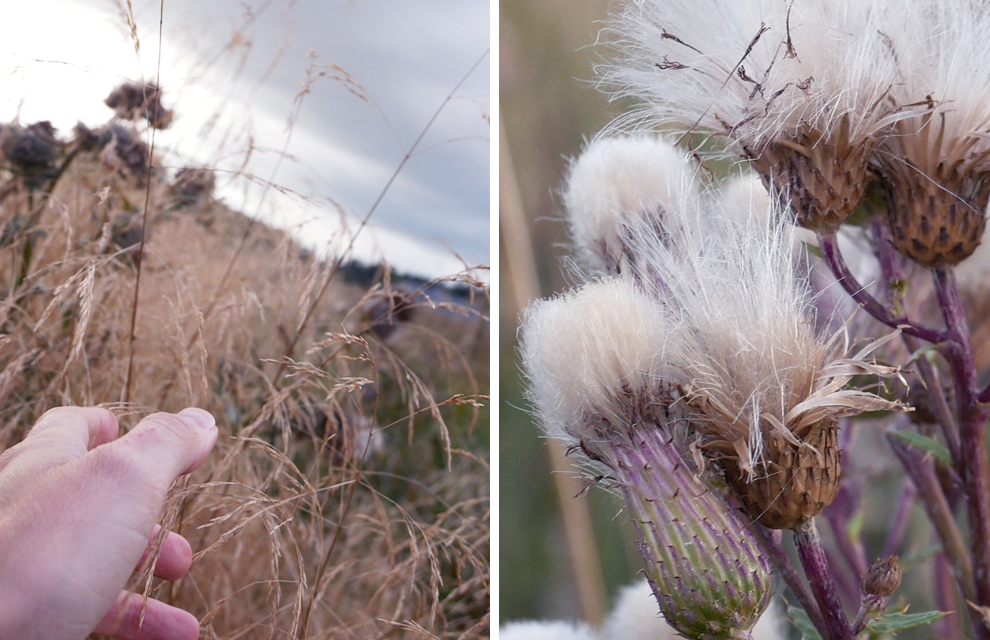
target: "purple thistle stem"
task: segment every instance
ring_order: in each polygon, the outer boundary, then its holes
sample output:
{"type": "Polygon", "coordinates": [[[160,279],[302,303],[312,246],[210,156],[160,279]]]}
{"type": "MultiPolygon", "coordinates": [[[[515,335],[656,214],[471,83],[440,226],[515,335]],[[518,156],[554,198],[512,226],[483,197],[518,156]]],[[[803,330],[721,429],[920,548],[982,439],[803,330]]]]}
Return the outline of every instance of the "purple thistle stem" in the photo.
{"type": "Polygon", "coordinates": [[[859,592],[859,581],[853,572],[841,550],[837,551],[833,548],[827,548],[823,547],[827,563],[830,568],[832,577],[835,582],[837,592],[840,602],[847,602],[854,601],[858,598],[859,592]]]}
{"type": "Polygon", "coordinates": [[[853,640],[852,629],[843,609],[821,542],[819,534],[812,518],[792,529],[794,543],[822,615],[828,633],[824,640],[853,640]]]}
{"type": "Polygon", "coordinates": [[[952,576],[951,569],[945,554],[938,554],[935,558],[935,567],[936,595],[939,610],[949,614],[937,622],[935,628],[940,638],[960,638],[964,637],[962,618],[959,613],[958,601],[957,597],[958,587],[952,576]]]}
{"type": "MultiPolygon", "coordinates": [[[[990,605],[990,503],[987,498],[990,487],[990,462],[987,455],[985,427],[988,411],[979,403],[974,356],[970,340],[969,329],[955,279],[954,271],[950,268],[932,269],[936,291],[947,329],[946,340],[950,347],[948,356],[956,389],[961,445],[961,450],[968,453],[962,457],[961,475],[966,492],[975,588],[975,604],[985,607],[990,605]]],[[[981,638],[990,638],[990,631],[984,622],[977,623],[977,635],[981,638]]]]}
{"type": "Polygon", "coordinates": [[[900,328],[906,334],[925,340],[934,344],[942,341],[943,337],[939,332],[915,323],[903,317],[897,317],[870,294],[864,286],[860,284],[849,270],[840,253],[834,232],[827,234],[819,233],[818,238],[823,257],[839,283],[853,299],[861,305],[872,317],[894,329],[900,328]]]}
{"type": "MultiPolygon", "coordinates": [[[[975,594],[972,564],[962,535],[957,526],[951,509],[935,473],[932,461],[923,454],[888,435],[886,439],[893,452],[897,455],[916,488],[929,520],[934,528],[956,583],[965,598],[972,601],[975,594]]],[[[978,612],[967,606],[971,618],[978,629],[981,625],[978,612]]]]}
{"type": "MultiPolygon", "coordinates": [[[[919,358],[916,362],[918,372],[925,384],[931,407],[941,428],[954,465],[959,468],[961,463],[960,456],[960,442],[957,427],[935,369],[926,358],[919,358]]],[[[895,281],[903,281],[906,277],[903,268],[906,258],[893,249],[890,229],[885,219],[877,217],[871,224],[871,231],[873,235],[875,251],[888,291],[892,291],[895,281]]],[[[920,347],[915,338],[906,334],[902,334],[902,340],[912,354],[920,347]]]]}
{"type": "Polygon", "coordinates": [[[885,215],[882,214],[873,218],[870,224],[870,230],[872,234],[876,257],[889,290],[892,282],[906,279],[905,266],[907,259],[894,249],[892,245],[892,236],[885,215]]]}
{"type": "Polygon", "coordinates": [[[766,555],[770,558],[776,572],[784,581],[819,633],[823,638],[827,637],[827,628],[812,594],[792,564],[782,544],[782,531],[769,529],[755,523],[752,528],[766,555]]]}
{"type": "Polygon", "coordinates": [[[909,516],[917,490],[910,479],[905,479],[899,496],[896,510],[881,553],[879,557],[887,557],[898,553],[906,533],[909,516]]]}

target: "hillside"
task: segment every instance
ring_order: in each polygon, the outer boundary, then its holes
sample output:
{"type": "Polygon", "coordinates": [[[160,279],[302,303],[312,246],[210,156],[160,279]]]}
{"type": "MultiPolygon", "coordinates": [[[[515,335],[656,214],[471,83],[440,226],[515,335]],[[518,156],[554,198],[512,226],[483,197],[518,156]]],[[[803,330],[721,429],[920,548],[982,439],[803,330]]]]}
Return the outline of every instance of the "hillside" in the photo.
{"type": "MultiPolygon", "coordinates": [[[[369,283],[348,282],[338,262],[317,260],[284,233],[243,216],[212,196],[215,177],[202,169],[149,169],[144,135],[129,122],[119,121],[60,135],[44,123],[5,125],[0,140],[0,451],[18,441],[43,411],[62,404],[101,404],[115,411],[125,429],[151,411],[200,406],[216,415],[222,436],[210,461],[185,484],[175,487],[162,522],[187,536],[198,554],[189,575],[176,583],[136,580],[136,588],[194,612],[209,637],[421,637],[419,627],[439,637],[477,638],[488,636],[489,541],[487,290],[475,287],[467,299],[438,283],[403,280],[381,268],[369,283]]],[[[467,276],[452,274],[450,281],[468,282],[467,276]]]]}

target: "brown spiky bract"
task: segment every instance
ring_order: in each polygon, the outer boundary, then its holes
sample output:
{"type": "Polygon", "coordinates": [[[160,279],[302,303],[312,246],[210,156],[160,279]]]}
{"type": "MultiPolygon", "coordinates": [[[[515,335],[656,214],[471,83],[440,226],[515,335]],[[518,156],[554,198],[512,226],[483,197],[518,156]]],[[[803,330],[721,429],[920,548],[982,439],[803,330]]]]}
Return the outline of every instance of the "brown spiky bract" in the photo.
{"type": "Polygon", "coordinates": [[[830,138],[813,131],[804,133],[795,140],[770,143],[752,158],[752,164],[762,178],[767,189],[779,199],[782,210],[791,209],[795,214],[795,222],[803,227],[817,231],[836,230],[845,221],[861,202],[866,192],[868,168],[873,149],[872,140],[851,141],[848,136],[847,119],[843,119],[837,133],[830,138]]]}
{"type": "MultiPolygon", "coordinates": [[[[990,182],[985,178],[975,181],[966,175],[932,176],[922,175],[906,170],[888,189],[888,220],[894,244],[902,254],[929,268],[938,268],[957,264],[971,255],[980,244],[986,224],[985,212],[990,191],[990,182]],[[963,185],[970,185],[968,192],[963,185]]],[[[955,174],[954,167],[944,169],[945,173],[955,174]]],[[[943,166],[939,165],[941,174],[943,166]]]]}
{"type": "Polygon", "coordinates": [[[790,529],[814,517],[834,500],[839,490],[840,468],[840,453],[837,441],[837,427],[834,420],[827,419],[812,429],[810,434],[798,445],[771,431],[765,445],[765,468],[751,480],[740,467],[737,459],[730,458],[724,466],[726,479],[747,513],[757,522],[771,529],[790,529]]]}

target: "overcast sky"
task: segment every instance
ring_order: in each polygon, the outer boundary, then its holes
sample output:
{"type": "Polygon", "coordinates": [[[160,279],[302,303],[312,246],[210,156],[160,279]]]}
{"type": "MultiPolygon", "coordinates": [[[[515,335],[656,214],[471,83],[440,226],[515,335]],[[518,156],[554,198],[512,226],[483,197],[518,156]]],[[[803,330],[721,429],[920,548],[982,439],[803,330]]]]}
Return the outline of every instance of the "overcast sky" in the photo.
{"type": "MultiPolygon", "coordinates": [[[[164,106],[174,108],[177,120],[169,130],[157,134],[156,145],[167,150],[163,161],[171,166],[206,165],[220,169],[220,193],[232,206],[295,229],[304,242],[324,246],[339,228],[341,209],[351,227],[367,213],[418,136],[461,79],[468,76],[432,126],[372,217],[373,229],[362,232],[356,253],[366,259],[381,253],[399,269],[429,276],[447,275],[461,268],[453,250],[472,266],[489,262],[489,65],[489,0],[165,0],[161,66],[164,106]],[[248,146],[254,147],[245,170],[256,177],[255,182],[227,177],[244,163],[248,146]],[[262,187],[274,173],[274,183],[292,193],[262,187]],[[308,68],[308,94],[299,96],[308,68]],[[288,141],[287,121],[298,112],[288,141]]],[[[6,7],[0,26],[0,123],[19,115],[24,124],[46,118],[66,133],[78,120],[97,126],[113,115],[101,102],[122,79],[149,80],[157,76],[160,1],[132,0],[140,48],[137,53],[124,15],[127,0],[35,0],[6,7]]]]}

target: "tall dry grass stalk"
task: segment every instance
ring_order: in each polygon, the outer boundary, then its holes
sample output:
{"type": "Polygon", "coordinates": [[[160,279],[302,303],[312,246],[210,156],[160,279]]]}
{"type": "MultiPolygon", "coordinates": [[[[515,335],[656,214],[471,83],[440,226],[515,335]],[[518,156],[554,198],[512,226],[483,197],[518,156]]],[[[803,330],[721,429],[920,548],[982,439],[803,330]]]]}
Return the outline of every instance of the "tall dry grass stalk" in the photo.
{"type": "Polygon", "coordinates": [[[221,437],[209,461],[195,475],[173,487],[161,519],[166,528],[183,533],[197,553],[188,576],[171,584],[150,579],[150,566],[135,576],[134,589],[192,611],[201,621],[204,638],[487,638],[489,613],[488,290],[469,270],[414,287],[392,283],[387,265],[370,288],[341,281],[340,263],[317,260],[288,237],[167,176],[154,157],[143,176],[121,161],[119,134],[94,144],[93,131],[78,131],[73,142],[59,141],[54,172],[28,180],[11,157],[0,157],[0,451],[22,439],[37,417],[53,406],[101,404],[115,411],[126,429],[148,412],[198,406],[216,415],[221,437]],[[451,302],[442,282],[470,290],[471,299],[451,302]]]}

